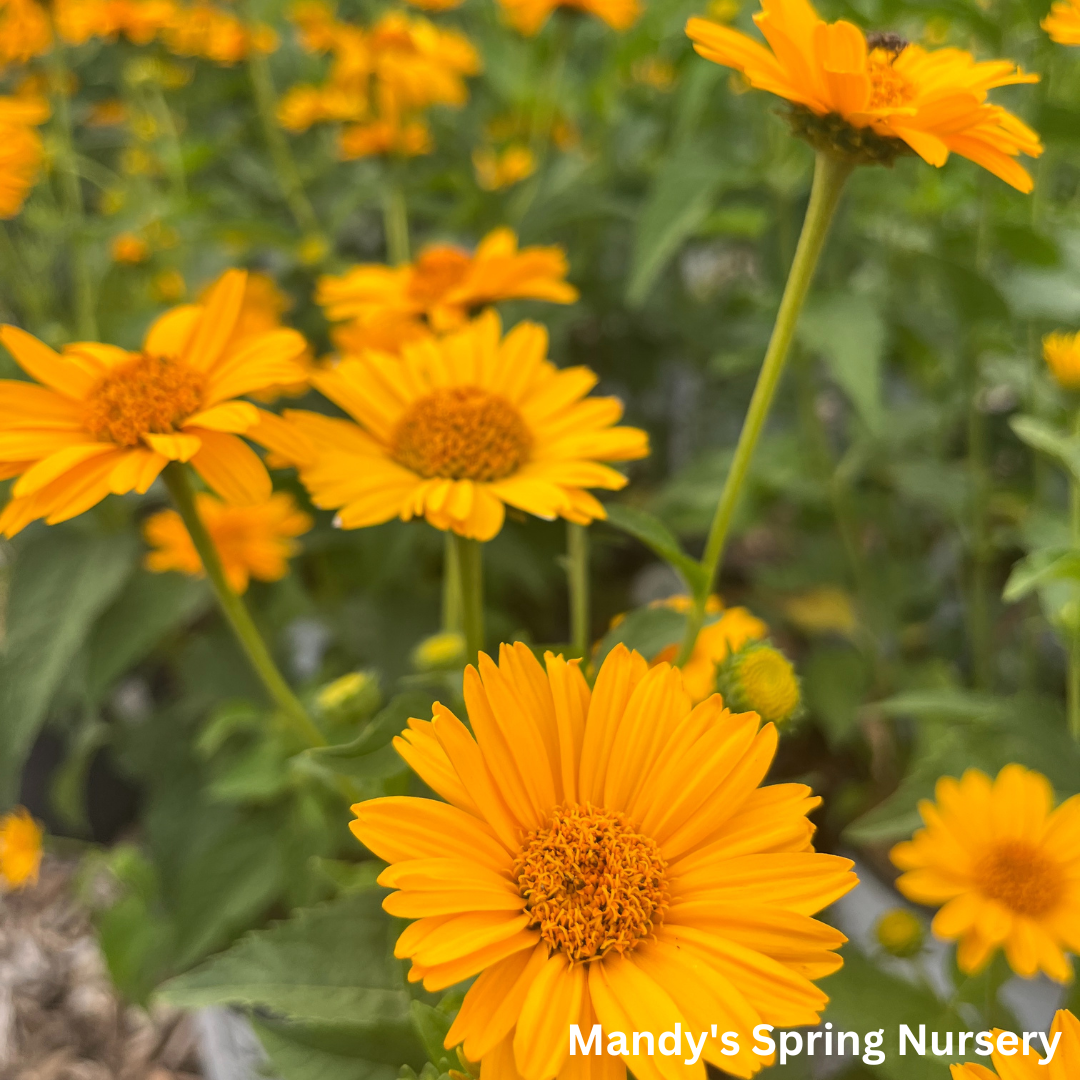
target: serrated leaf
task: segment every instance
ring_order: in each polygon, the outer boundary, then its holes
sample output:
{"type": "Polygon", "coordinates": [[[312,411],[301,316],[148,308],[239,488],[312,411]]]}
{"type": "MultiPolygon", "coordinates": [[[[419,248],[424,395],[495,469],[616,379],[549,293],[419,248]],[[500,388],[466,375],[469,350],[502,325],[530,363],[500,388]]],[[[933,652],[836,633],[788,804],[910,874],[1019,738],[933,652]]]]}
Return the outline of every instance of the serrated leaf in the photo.
{"type": "Polygon", "coordinates": [[[1057,429],[1047,422],[1031,416],[1023,415],[1012,417],[1009,422],[1014,433],[1026,444],[1054,458],[1067,469],[1075,480],[1080,481],[1080,440],[1057,429]]]}
{"type": "Polygon", "coordinates": [[[615,503],[607,506],[607,522],[638,539],[676,570],[695,594],[707,587],[705,572],[699,563],[684,551],[678,539],[658,517],[638,508],[615,503]]]}

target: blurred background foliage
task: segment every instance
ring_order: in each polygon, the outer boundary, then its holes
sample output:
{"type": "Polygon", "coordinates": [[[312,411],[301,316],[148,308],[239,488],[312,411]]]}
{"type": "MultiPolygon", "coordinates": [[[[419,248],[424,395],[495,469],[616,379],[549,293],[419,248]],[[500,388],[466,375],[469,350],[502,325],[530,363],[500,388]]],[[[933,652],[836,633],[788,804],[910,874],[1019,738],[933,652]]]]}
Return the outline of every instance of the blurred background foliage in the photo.
{"type": "MultiPolygon", "coordinates": [[[[1080,790],[1080,753],[1065,730],[1063,640],[1080,622],[1076,567],[1044,573],[1049,552],[1069,548],[1068,474],[1080,470],[1080,444],[1067,430],[1075,405],[1043,370],[1041,336],[1080,322],[1080,59],[1043,35],[1044,0],[831,0],[821,13],[928,43],[1011,57],[1044,80],[997,94],[1044,137],[1034,196],[1024,197],[961,158],[936,171],[914,158],[855,172],[844,198],[737,521],[719,593],[762,617],[801,673],[808,714],[785,739],[772,778],[805,780],[823,795],[818,846],[850,852],[888,882],[888,846],[911,833],[937,776],[1020,761],[1047,774],[1062,798],[1080,790]]],[[[56,345],[76,337],[70,254],[75,244],[87,259],[101,339],[135,348],[152,317],[237,263],[270,275],[289,300],[284,318],[326,354],[329,328],[311,299],[317,275],[387,258],[382,209],[388,182],[403,185],[413,248],[445,239],[470,248],[493,226],[510,224],[524,243],[561,244],[582,297],[576,305],[503,304],[504,322],[542,318],[558,365],[589,364],[654,446],[619,501],[658,516],[693,553],[701,548],[774,317],[807,199],[813,152],[791,138],[775,101],[694,55],[681,29],[695,2],[651,0],[638,24],[621,35],[592,19],[561,11],[531,40],[509,30],[492,0],[473,0],[431,18],[466,32],[484,58],[464,108],[431,111],[434,152],[402,163],[338,160],[332,127],[287,136],[314,219],[297,223],[253,96],[253,66],[176,57],[160,46],[94,40],[66,51],[75,80],[70,106],[85,217],[76,221],[63,197],[56,119],[42,128],[52,166],[17,220],[4,224],[0,314],[56,345]],[[534,139],[535,173],[500,190],[480,186],[473,158],[499,130],[542,115],[562,125],[560,144],[534,139]],[[117,260],[115,238],[128,233],[146,242],[137,262],[117,260]]],[[[387,743],[409,717],[460,694],[453,673],[415,670],[413,646],[438,630],[442,537],[421,522],[339,532],[321,512],[284,581],[253,585],[247,597],[283,668],[310,701],[336,676],[363,669],[381,688],[344,717],[322,710],[334,749],[293,754],[201,581],[143,570],[139,523],[165,501],[155,488],[144,497],[113,498],[66,526],[34,525],[2,548],[5,594],[0,687],[0,803],[22,800],[57,833],[88,842],[86,880],[112,973],[125,994],[144,1001],[168,978],[170,999],[185,1006],[227,1001],[254,1009],[262,1040],[285,1080],[396,1077],[398,1068],[461,1068],[438,1048],[457,1001],[408,988],[389,950],[392,933],[328,776],[347,774],[367,795],[418,788],[387,743]]],[[[563,525],[513,516],[486,552],[489,643],[568,639],[563,525]]],[[[954,1029],[1003,977],[999,969],[936,994],[914,975],[918,961],[887,961],[848,945],[844,970],[827,981],[833,1019],[861,1031],[902,1022],[954,1029]]],[[[674,572],[624,531],[594,525],[592,635],[600,640],[613,617],[683,588],[674,572]]],[[[281,36],[266,62],[277,90],[323,77],[327,61],[303,50],[281,4],[256,10],[281,36]]],[[[946,1065],[891,1054],[874,1076],[945,1077],[946,1065]]],[[[341,0],[338,17],[368,25],[381,5],[341,0]]],[[[751,26],[737,0],[712,0],[711,17],[751,26]]],[[[982,1015],[1010,1027],[1003,999],[982,1015]]],[[[275,482],[309,504],[289,472],[275,482]]]]}

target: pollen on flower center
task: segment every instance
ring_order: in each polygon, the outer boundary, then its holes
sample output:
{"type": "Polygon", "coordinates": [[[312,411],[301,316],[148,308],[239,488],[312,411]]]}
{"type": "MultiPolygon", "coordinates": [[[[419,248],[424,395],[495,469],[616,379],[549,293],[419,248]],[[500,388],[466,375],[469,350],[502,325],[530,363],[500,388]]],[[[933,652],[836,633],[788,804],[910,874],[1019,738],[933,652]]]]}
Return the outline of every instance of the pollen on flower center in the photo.
{"type": "Polygon", "coordinates": [[[1006,840],[998,843],[978,861],[975,867],[975,880],[984,895],[999,902],[1014,913],[1034,918],[1044,917],[1051,912],[1060,900],[1065,884],[1060,867],[1035,847],[1021,840],[1006,840]]]}
{"type": "Polygon", "coordinates": [[[85,400],[84,423],[87,431],[98,439],[110,441],[120,446],[135,447],[145,433],[168,434],[201,407],[205,385],[205,376],[180,362],[166,358],[140,355],[129,361],[116,366],[96,384],[85,400]]]}
{"type": "Polygon", "coordinates": [[[398,423],[391,442],[392,456],[401,464],[425,478],[440,477],[486,482],[506,478],[527,461],[533,439],[519,411],[502,397],[477,388],[460,386],[438,388],[414,402],[398,423]]]}
{"type": "Polygon", "coordinates": [[[528,834],[512,870],[528,912],[544,941],[554,950],[565,952],[571,963],[596,960],[613,951],[623,954],[651,936],[661,924],[670,901],[666,879],[666,864],[654,840],[637,832],[621,813],[587,805],[569,804],[555,809],[548,824],[528,834]]]}
{"type": "Polygon", "coordinates": [[[409,282],[408,290],[411,297],[418,302],[426,305],[436,303],[450,290],[462,282],[472,260],[468,253],[450,246],[436,246],[425,251],[417,258],[409,282]]]}
{"type": "Polygon", "coordinates": [[[867,72],[871,85],[870,99],[867,107],[872,110],[876,109],[901,107],[908,104],[914,99],[915,93],[914,88],[907,78],[894,67],[894,62],[902,49],[897,52],[885,44],[872,49],[867,58],[867,72]]]}

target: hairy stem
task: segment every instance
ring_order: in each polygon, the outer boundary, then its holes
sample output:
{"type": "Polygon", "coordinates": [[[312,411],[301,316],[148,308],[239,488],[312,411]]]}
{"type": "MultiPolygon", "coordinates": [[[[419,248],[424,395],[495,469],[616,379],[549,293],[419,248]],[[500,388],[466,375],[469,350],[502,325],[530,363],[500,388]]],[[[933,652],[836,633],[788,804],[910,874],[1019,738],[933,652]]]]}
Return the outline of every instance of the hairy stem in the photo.
{"type": "Polygon", "coordinates": [[[569,591],[570,609],[571,649],[575,656],[584,657],[588,655],[590,631],[589,533],[588,526],[567,522],[567,561],[566,566],[569,591]]]}
{"type": "Polygon", "coordinates": [[[479,541],[463,537],[455,533],[451,533],[457,552],[461,586],[462,628],[465,639],[467,662],[474,663],[484,643],[484,608],[482,562],[482,549],[479,541]]]}

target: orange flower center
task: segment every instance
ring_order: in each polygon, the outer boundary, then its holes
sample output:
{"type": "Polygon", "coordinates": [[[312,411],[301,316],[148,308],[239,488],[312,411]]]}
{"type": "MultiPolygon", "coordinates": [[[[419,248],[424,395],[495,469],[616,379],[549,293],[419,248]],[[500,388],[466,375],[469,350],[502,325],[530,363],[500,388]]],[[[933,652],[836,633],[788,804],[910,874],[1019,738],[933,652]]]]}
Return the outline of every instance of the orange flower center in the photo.
{"type": "Polygon", "coordinates": [[[886,48],[879,47],[871,50],[867,62],[867,72],[872,87],[868,109],[897,108],[908,104],[915,98],[915,89],[908,79],[893,66],[898,54],[886,48]]]}
{"type": "Polygon", "coordinates": [[[471,263],[471,258],[466,252],[448,245],[440,245],[426,249],[416,260],[409,279],[408,291],[412,299],[425,306],[439,302],[443,296],[463,280],[471,263]]]}
{"type": "Polygon", "coordinates": [[[975,880],[984,895],[997,901],[1016,914],[1033,918],[1040,918],[1050,913],[1058,903],[1064,890],[1064,879],[1059,865],[1031,844],[1017,840],[1008,840],[999,843],[980,859],[975,868],[975,880]]]}
{"type": "Polygon", "coordinates": [[[612,951],[624,954],[652,935],[661,924],[670,901],[666,878],[666,864],[654,840],[635,831],[621,813],[587,805],[569,804],[555,809],[547,826],[529,832],[512,870],[533,925],[539,928],[542,939],[554,950],[565,952],[571,963],[597,960],[612,951]]]}
{"type": "Polygon", "coordinates": [[[134,448],[145,433],[170,433],[202,406],[205,376],[182,363],[166,358],[139,355],[130,361],[117,365],[94,386],[85,401],[84,423],[87,431],[100,440],[134,448]]]}
{"type": "Polygon", "coordinates": [[[391,442],[392,456],[401,464],[425,478],[438,477],[486,482],[505,478],[517,470],[527,459],[532,446],[532,437],[518,410],[502,397],[474,387],[447,387],[437,389],[414,402],[398,423],[391,442]]]}

